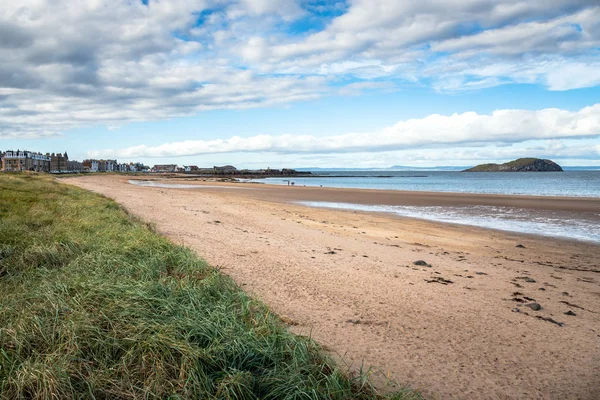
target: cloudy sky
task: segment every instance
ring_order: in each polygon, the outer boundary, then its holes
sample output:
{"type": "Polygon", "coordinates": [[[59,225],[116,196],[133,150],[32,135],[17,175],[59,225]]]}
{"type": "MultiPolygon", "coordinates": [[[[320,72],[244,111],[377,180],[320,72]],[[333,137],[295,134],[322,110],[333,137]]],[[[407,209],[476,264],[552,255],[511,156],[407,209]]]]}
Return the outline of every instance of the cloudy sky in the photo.
{"type": "Polygon", "coordinates": [[[201,0],[22,0],[4,2],[0,8],[0,150],[23,148],[47,152],[67,151],[72,159],[115,157],[120,161],[208,166],[227,163],[243,167],[361,167],[467,165],[532,156],[551,158],[565,165],[600,165],[600,6],[597,0],[201,0]]]}

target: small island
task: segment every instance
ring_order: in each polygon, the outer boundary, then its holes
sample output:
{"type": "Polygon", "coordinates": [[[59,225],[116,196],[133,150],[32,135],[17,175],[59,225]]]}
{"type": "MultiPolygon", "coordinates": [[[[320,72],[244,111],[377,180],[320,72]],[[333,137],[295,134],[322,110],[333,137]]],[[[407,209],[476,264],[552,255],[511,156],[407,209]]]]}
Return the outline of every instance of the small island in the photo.
{"type": "Polygon", "coordinates": [[[464,172],[562,172],[563,170],[561,166],[551,160],[535,158],[522,158],[502,164],[497,164],[491,163],[478,165],[474,167],[464,170],[464,172]]]}

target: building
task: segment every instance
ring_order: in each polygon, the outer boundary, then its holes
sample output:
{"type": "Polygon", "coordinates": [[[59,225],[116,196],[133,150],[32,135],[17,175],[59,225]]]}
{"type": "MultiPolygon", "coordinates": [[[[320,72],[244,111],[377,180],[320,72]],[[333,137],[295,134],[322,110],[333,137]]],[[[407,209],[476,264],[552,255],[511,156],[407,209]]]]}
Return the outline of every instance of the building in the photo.
{"type": "Polygon", "coordinates": [[[84,170],[83,164],[81,162],[73,160],[69,160],[67,163],[67,170],[69,171],[76,172],[80,172],[84,170]]]}
{"type": "Polygon", "coordinates": [[[119,165],[116,160],[103,160],[87,159],[89,160],[84,160],[82,164],[84,171],[93,172],[110,172],[119,171],[119,165]]]}
{"type": "Polygon", "coordinates": [[[184,166],[184,171],[187,172],[197,172],[199,171],[199,167],[194,165],[190,165],[192,166],[184,166]]]}
{"type": "Polygon", "coordinates": [[[218,175],[225,174],[237,174],[238,172],[237,168],[231,165],[221,166],[223,167],[214,166],[213,169],[213,173],[218,175]]]}
{"type": "Polygon", "coordinates": [[[152,167],[152,172],[167,172],[172,173],[177,172],[177,165],[173,164],[168,164],[164,165],[154,165],[153,169],[152,167]]]}
{"type": "Polygon", "coordinates": [[[144,164],[131,162],[129,163],[124,163],[118,164],[115,170],[121,172],[125,173],[130,172],[141,172],[148,168],[143,165],[144,164]]]}
{"type": "Polygon", "coordinates": [[[111,172],[118,171],[118,165],[117,160],[102,160],[105,161],[104,167],[104,171],[107,172],[111,172]]]}
{"type": "Polygon", "coordinates": [[[96,160],[91,159],[87,159],[82,162],[83,170],[89,172],[98,172],[98,161],[96,160]]]}
{"type": "Polygon", "coordinates": [[[64,154],[58,153],[52,153],[51,155],[47,153],[46,155],[51,157],[51,161],[50,170],[52,172],[65,172],[69,170],[68,164],[69,160],[66,151],[64,154]]]}
{"type": "Polygon", "coordinates": [[[150,168],[142,163],[137,162],[135,163],[131,162],[129,165],[129,171],[132,172],[149,172],[147,171],[151,169],[150,168]]]}
{"type": "Polygon", "coordinates": [[[51,166],[51,157],[48,155],[44,155],[40,153],[23,150],[24,151],[19,150],[15,151],[9,150],[2,155],[2,171],[27,171],[46,172],[50,172],[51,166]]]}
{"type": "MultiPolygon", "coordinates": [[[[5,152],[0,152],[0,171],[31,171],[57,173],[76,172],[148,172],[151,168],[139,162],[119,163],[114,159],[87,159],[82,162],[74,160],[69,160],[68,153],[48,153],[44,154],[25,150],[9,150],[5,152]]],[[[161,167],[163,172],[173,172],[177,171],[177,165],[164,165],[155,167],[161,167]]]]}

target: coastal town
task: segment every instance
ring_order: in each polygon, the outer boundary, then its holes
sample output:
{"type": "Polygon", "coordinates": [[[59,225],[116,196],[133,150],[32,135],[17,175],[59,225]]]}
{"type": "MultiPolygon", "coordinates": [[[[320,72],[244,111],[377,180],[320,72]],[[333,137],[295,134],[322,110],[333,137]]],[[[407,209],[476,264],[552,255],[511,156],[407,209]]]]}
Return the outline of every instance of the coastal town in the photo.
{"type": "Polygon", "coordinates": [[[8,150],[4,152],[0,151],[1,165],[1,171],[6,172],[32,171],[34,172],[57,173],[98,172],[146,172],[152,169],[140,163],[120,163],[115,160],[105,160],[87,159],[82,161],[70,160],[67,152],[61,153],[43,153],[25,150],[8,150]]]}
{"type": "Polygon", "coordinates": [[[82,161],[70,160],[67,152],[61,153],[45,153],[23,150],[8,150],[0,153],[1,165],[0,172],[14,172],[27,171],[57,174],[78,173],[114,172],[127,173],[139,172],[148,173],[185,173],[199,175],[230,175],[253,176],[287,176],[310,175],[310,172],[298,171],[286,168],[280,169],[238,169],[231,165],[207,167],[202,168],[195,165],[159,164],[150,167],[138,162],[121,163],[114,159],[86,159],[82,161]]]}

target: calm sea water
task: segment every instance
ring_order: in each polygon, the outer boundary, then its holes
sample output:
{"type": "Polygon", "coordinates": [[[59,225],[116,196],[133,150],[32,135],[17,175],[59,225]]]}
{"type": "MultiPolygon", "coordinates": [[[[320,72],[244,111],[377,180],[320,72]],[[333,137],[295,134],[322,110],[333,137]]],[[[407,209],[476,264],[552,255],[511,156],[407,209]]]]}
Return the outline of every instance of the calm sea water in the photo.
{"type": "Polygon", "coordinates": [[[523,233],[600,243],[600,214],[588,213],[564,212],[558,213],[548,210],[534,210],[511,207],[483,206],[468,207],[448,206],[404,206],[372,205],[332,202],[298,202],[301,204],[314,207],[371,212],[392,213],[400,216],[488,228],[513,232],[523,233]]]}
{"type": "MultiPolygon", "coordinates": [[[[600,171],[570,171],[559,173],[470,173],[439,171],[431,172],[367,171],[319,171],[320,176],[289,179],[296,185],[391,190],[425,191],[551,196],[596,197],[600,203],[600,171]]],[[[408,217],[476,226],[508,231],[564,238],[600,243],[600,213],[566,212],[557,213],[551,210],[532,210],[509,207],[478,206],[474,207],[442,206],[398,206],[324,202],[304,202],[300,204],[316,207],[387,213],[408,217]]],[[[134,185],[162,187],[166,189],[197,189],[207,186],[202,186],[146,181],[129,181],[134,185]]],[[[256,181],[270,184],[287,185],[288,179],[276,178],[268,178],[256,181]]]]}
{"type": "MultiPolygon", "coordinates": [[[[597,197],[600,203],[600,171],[570,171],[559,173],[473,173],[442,171],[422,172],[388,171],[319,171],[316,177],[293,178],[295,185],[391,190],[422,191],[550,196],[597,197]]],[[[301,204],[317,207],[389,213],[402,216],[483,227],[508,231],[572,239],[600,243],[600,213],[563,212],[559,214],[550,210],[529,210],[512,207],[493,207],[487,206],[469,207],[443,206],[408,206],[366,205],[347,203],[315,202],[305,202],[301,204]]],[[[261,181],[266,183],[287,185],[287,179],[269,178],[261,181]]]]}
{"type": "MultiPolygon", "coordinates": [[[[500,172],[486,173],[472,173],[449,171],[426,171],[422,172],[390,171],[319,171],[315,177],[290,178],[297,185],[349,188],[392,190],[453,192],[553,196],[600,197],[600,171],[569,171],[557,173],[524,172],[516,173],[504,173],[500,172]]],[[[268,178],[257,182],[287,185],[288,179],[276,178],[268,178]]]]}

